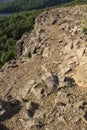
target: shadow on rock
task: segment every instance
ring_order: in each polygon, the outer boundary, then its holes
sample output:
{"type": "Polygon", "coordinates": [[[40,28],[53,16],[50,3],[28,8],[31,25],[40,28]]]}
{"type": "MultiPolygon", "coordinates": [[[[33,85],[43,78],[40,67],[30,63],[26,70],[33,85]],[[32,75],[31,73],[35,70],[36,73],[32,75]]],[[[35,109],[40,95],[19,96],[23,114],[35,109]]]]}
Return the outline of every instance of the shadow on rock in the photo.
{"type": "Polygon", "coordinates": [[[69,77],[65,77],[64,82],[66,82],[66,86],[72,87],[76,85],[75,80],[73,78],[69,77]]]}
{"type": "Polygon", "coordinates": [[[36,110],[39,109],[39,104],[37,103],[31,102],[30,107],[30,109],[28,111],[28,116],[32,118],[36,110]]]}
{"type": "Polygon", "coordinates": [[[17,106],[19,107],[16,107],[11,110],[6,112],[1,116],[0,117],[0,122],[5,121],[5,120],[10,118],[14,116],[16,114],[20,112],[21,108],[21,106],[17,106]]]}
{"type": "Polygon", "coordinates": [[[1,124],[0,125],[0,130],[8,130],[10,129],[5,126],[6,125],[1,124]]]}
{"type": "Polygon", "coordinates": [[[87,112],[86,112],[84,117],[86,120],[87,122],[87,112]]]}
{"type": "Polygon", "coordinates": [[[1,100],[0,103],[0,122],[6,121],[5,120],[10,118],[14,116],[16,114],[20,112],[22,106],[21,105],[19,101],[10,96],[6,99],[8,100],[6,101],[1,100]]]}

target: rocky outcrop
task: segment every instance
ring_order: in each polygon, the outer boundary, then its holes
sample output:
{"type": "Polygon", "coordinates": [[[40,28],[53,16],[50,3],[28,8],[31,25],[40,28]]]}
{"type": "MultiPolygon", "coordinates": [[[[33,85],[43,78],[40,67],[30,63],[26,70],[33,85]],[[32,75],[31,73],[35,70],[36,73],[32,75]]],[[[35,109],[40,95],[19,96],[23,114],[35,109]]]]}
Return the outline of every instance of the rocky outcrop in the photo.
{"type": "Polygon", "coordinates": [[[23,35],[21,39],[17,41],[16,46],[16,58],[19,59],[22,55],[24,47],[23,48],[24,44],[25,40],[24,42],[25,38],[27,38],[27,35],[23,35]]]}
{"type": "Polygon", "coordinates": [[[19,130],[87,130],[87,59],[87,38],[86,34],[83,29],[87,20],[86,17],[87,15],[86,6],[76,6],[74,7],[67,7],[58,8],[48,11],[44,12],[37,17],[35,21],[35,25],[34,29],[31,34],[23,36],[17,43],[17,60],[10,61],[3,66],[0,70],[0,98],[1,96],[0,105],[0,129],[19,130]]]}

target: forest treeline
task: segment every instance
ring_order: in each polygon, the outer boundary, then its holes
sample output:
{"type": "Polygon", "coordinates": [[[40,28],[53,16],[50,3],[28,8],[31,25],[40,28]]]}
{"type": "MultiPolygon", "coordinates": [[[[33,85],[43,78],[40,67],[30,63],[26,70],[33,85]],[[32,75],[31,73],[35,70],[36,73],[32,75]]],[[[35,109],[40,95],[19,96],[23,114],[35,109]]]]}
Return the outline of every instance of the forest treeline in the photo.
{"type": "Polygon", "coordinates": [[[4,17],[0,17],[0,66],[1,66],[6,62],[12,59],[15,59],[15,53],[16,41],[21,38],[21,37],[25,32],[25,34],[31,32],[31,30],[32,30],[34,26],[34,22],[36,17],[40,12],[41,11],[27,11],[25,12],[24,12],[12,15],[13,16],[4,17]]]}
{"type": "Polygon", "coordinates": [[[3,12],[17,12],[22,11],[35,9],[39,9],[48,7],[56,5],[60,5],[60,4],[72,1],[74,0],[6,0],[9,2],[4,2],[0,3],[0,13],[3,12]]]}
{"type": "Polygon", "coordinates": [[[0,0],[0,13],[10,13],[8,12],[12,13],[15,12],[26,11],[36,9],[40,9],[50,7],[59,5],[64,4],[71,6],[76,5],[83,4],[87,4],[87,0],[0,0]]]}

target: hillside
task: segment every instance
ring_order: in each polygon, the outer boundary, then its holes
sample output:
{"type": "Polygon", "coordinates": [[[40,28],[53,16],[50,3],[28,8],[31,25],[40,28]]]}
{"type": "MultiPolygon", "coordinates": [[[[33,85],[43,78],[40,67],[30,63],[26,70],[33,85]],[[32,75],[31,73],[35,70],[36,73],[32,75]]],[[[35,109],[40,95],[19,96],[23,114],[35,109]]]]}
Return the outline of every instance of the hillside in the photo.
{"type": "Polygon", "coordinates": [[[15,0],[0,0],[0,4],[2,4],[6,2],[6,3],[9,2],[13,2],[15,0]]]}
{"type": "Polygon", "coordinates": [[[4,2],[4,4],[0,6],[0,12],[17,12],[26,10],[39,9],[48,7],[56,5],[60,5],[60,4],[72,1],[73,0],[32,0],[34,1],[30,0],[15,0],[12,2],[7,3],[5,4],[4,2]]]}
{"type": "Polygon", "coordinates": [[[36,18],[35,23],[34,29],[31,34],[23,35],[21,39],[16,42],[16,48],[17,60],[13,60],[6,63],[0,70],[0,129],[3,130],[87,130],[87,16],[87,6],[86,5],[82,6],[68,7],[57,8],[49,11],[45,11],[36,18]]]}
{"type": "Polygon", "coordinates": [[[87,0],[74,0],[69,3],[66,4],[69,6],[82,5],[87,4],[87,0]]]}
{"type": "Polygon", "coordinates": [[[12,0],[0,0],[0,2],[10,2],[14,0],[12,0]]]}
{"type": "Polygon", "coordinates": [[[10,15],[12,16],[4,17],[0,17],[0,67],[5,63],[8,61],[13,60],[11,59],[15,59],[16,55],[15,51],[16,45],[16,41],[21,38],[22,35],[27,33],[31,32],[34,26],[35,19],[36,17],[40,12],[41,11],[26,11],[21,13],[10,15]]]}
{"type": "Polygon", "coordinates": [[[9,12],[18,12],[27,10],[40,9],[54,6],[58,6],[59,4],[59,6],[63,4],[63,5],[68,6],[72,6],[76,5],[87,4],[87,1],[85,0],[50,0],[52,1],[48,0],[32,0],[34,1],[30,0],[3,0],[5,1],[0,0],[1,1],[0,6],[0,13],[2,13],[6,12],[4,13],[9,12]]]}

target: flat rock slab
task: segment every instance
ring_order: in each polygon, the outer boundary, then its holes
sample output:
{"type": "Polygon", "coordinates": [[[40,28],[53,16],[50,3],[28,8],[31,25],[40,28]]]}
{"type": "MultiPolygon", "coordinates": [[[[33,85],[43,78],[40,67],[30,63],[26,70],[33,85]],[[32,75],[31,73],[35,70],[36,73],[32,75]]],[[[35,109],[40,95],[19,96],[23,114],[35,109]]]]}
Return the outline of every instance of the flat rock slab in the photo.
{"type": "Polygon", "coordinates": [[[79,66],[76,70],[76,72],[74,76],[76,82],[79,86],[83,87],[87,87],[87,64],[86,64],[79,66]]]}

